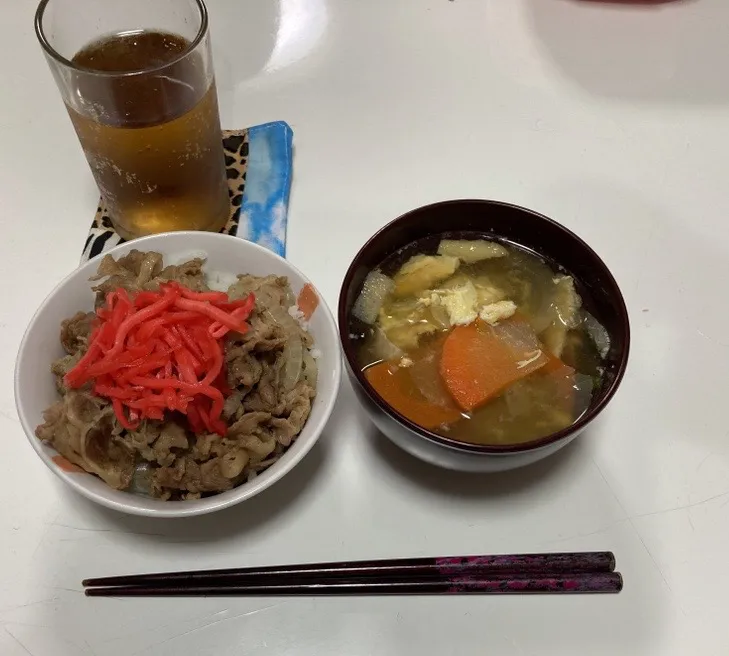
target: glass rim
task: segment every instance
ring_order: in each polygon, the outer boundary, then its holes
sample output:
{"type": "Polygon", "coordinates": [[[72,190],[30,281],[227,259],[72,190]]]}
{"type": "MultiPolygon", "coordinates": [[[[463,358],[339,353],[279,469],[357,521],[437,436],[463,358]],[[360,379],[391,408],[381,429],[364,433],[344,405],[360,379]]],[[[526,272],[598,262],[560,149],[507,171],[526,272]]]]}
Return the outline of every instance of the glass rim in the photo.
{"type": "Polygon", "coordinates": [[[42,23],[45,10],[52,0],[41,0],[36,10],[34,22],[36,36],[46,54],[57,62],[65,67],[90,75],[119,78],[146,74],[165,69],[181,61],[196,49],[205,37],[207,33],[209,24],[208,17],[208,12],[203,0],[194,0],[198,8],[200,19],[200,26],[196,35],[187,48],[172,60],[160,65],[147,68],[129,71],[101,71],[89,68],[76,64],[59,53],[50,43],[43,29],[42,23]]]}

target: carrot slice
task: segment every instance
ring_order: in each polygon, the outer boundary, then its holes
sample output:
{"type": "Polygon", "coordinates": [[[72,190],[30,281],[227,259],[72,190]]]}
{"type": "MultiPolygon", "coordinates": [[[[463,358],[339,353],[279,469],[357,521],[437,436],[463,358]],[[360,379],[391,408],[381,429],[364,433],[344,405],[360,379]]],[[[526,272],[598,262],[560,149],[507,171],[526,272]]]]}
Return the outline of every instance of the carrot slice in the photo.
{"type": "Polygon", "coordinates": [[[529,339],[528,324],[517,319],[510,327],[505,321],[500,324],[498,331],[481,321],[464,326],[456,326],[444,341],[440,371],[446,386],[456,402],[464,411],[471,411],[485,404],[510,385],[546,365],[548,357],[529,339]]]}
{"type": "Polygon", "coordinates": [[[407,369],[388,362],[382,362],[366,369],[364,373],[369,383],[388,405],[411,421],[427,429],[434,429],[441,425],[451,423],[461,418],[460,412],[456,409],[451,409],[439,406],[430,402],[417,390],[407,369]]]}
{"type": "Polygon", "coordinates": [[[297,300],[297,305],[305,320],[309,320],[313,315],[319,304],[319,299],[317,294],[313,287],[310,283],[306,283],[300,291],[297,300]]]}

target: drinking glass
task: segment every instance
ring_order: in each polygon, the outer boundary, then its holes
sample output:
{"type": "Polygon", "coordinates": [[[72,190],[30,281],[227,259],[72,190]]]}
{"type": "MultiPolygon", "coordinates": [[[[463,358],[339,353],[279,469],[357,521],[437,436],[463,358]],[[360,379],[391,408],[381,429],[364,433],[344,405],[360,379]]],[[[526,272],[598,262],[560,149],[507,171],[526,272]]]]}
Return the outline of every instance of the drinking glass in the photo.
{"type": "Polygon", "coordinates": [[[35,29],[115,229],[126,239],[172,230],[220,230],[228,220],[229,204],[217,98],[211,54],[207,10],[202,0],[42,0],[36,12],[35,29]]]}

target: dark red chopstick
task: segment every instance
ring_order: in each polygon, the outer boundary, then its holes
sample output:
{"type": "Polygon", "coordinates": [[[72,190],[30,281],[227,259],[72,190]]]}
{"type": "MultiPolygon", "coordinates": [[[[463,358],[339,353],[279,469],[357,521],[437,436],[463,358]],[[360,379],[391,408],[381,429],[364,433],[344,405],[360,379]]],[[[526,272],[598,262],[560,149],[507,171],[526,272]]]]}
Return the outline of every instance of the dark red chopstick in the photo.
{"type": "Polygon", "coordinates": [[[87,596],[119,597],[218,596],[266,596],[385,595],[512,594],[567,594],[590,593],[616,593],[621,591],[623,583],[621,574],[614,572],[570,575],[538,576],[527,578],[445,578],[441,580],[423,580],[383,581],[367,580],[320,583],[308,582],[293,584],[234,585],[230,586],[125,586],[90,588],[85,591],[87,596]]]}
{"type": "Polygon", "coordinates": [[[149,587],[215,586],[272,583],[294,583],[332,579],[377,579],[382,580],[422,578],[437,578],[479,575],[484,578],[499,578],[511,575],[518,579],[532,575],[594,573],[609,573],[615,569],[615,556],[610,552],[577,552],[567,553],[457,556],[354,561],[190,571],[92,578],[83,581],[83,586],[134,586],[143,585],[149,587]]]}

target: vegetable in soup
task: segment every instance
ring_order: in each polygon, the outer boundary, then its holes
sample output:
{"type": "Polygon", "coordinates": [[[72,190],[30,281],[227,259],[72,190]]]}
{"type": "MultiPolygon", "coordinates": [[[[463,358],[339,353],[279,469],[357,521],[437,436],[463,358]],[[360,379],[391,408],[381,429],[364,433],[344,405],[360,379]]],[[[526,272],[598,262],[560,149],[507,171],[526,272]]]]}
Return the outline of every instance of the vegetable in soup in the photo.
{"type": "Polygon", "coordinates": [[[516,444],[537,439],[571,426],[587,409],[601,378],[609,344],[607,333],[585,309],[573,278],[532,253],[514,246],[468,235],[458,239],[443,238],[434,246],[432,239],[412,244],[393,255],[367,276],[352,311],[352,334],[358,342],[359,363],[370,385],[388,405],[413,422],[440,435],[465,442],[494,445],[516,444]]]}

